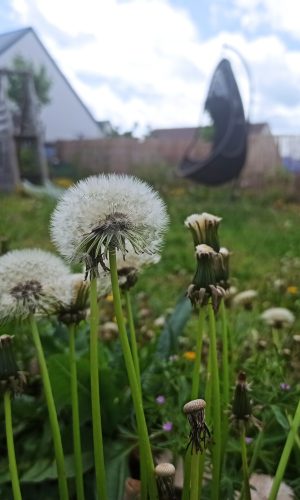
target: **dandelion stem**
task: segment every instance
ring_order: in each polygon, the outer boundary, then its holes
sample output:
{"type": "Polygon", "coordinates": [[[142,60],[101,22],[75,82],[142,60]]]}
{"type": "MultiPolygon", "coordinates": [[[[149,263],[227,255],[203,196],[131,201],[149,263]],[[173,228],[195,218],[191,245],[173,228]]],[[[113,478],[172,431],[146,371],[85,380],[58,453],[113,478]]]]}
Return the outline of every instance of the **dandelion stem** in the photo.
{"type": "MultiPolygon", "coordinates": [[[[134,323],[131,302],[130,293],[127,289],[125,292],[125,298],[127,314],[129,330],[130,337],[131,351],[136,374],[137,379],[140,391],[142,398],[142,392],[140,370],[138,352],[136,337],[135,327],[134,323]]],[[[147,457],[143,456],[144,450],[140,447],[140,457],[141,479],[141,496],[142,500],[147,498],[147,475],[146,458],[147,457]]]]}
{"type": "MultiPolygon", "coordinates": [[[[228,334],[227,317],[224,299],[222,299],[220,306],[221,319],[222,339],[222,377],[223,381],[222,392],[222,396],[223,408],[226,409],[229,403],[229,389],[230,385],[229,374],[229,359],[228,338],[228,334]]],[[[224,458],[227,439],[228,439],[228,419],[224,419],[223,425],[222,454],[222,458],[224,458]]]]}
{"type": "Polygon", "coordinates": [[[141,391],[141,383],[140,370],[138,352],[136,337],[135,327],[134,323],[131,302],[130,293],[127,289],[124,294],[125,296],[127,314],[130,337],[131,351],[134,365],[136,373],[136,377],[141,391]]]}
{"type": "Polygon", "coordinates": [[[69,325],[68,329],[69,331],[69,352],[71,387],[72,414],[73,434],[74,457],[75,461],[75,470],[76,488],[77,500],[84,500],[85,497],[84,492],[82,458],[81,440],[80,431],[80,424],[78,400],[77,368],[76,365],[75,340],[75,334],[76,328],[74,323],[69,325]]]}
{"type": "Polygon", "coordinates": [[[19,482],[17,466],[14,445],[13,433],[12,424],[11,399],[11,395],[8,389],[4,394],[4,403],[5,419],[6,433],[7,447],[8,453],[9,467],[11,479],[13,492],[13,496],[14,500],[22,500],[21,492],[19,482]]]}
{"type": "Polygon", "coordinates": [[[93,427],[94,458],[95,462],[96,485],[98,500],[107,500],[105,470],[103,444],[100,400],[99,375],[98,354],[98,340],[99,318],[99,311],[97,299],[97,283],[96,278],[92,278],[90,284],[90,366],[91,388],[92,421],[93,427]]]}
{"type": "Polygon", "coordinates": [[[299,401],[289,432],[287,438],[276,472],[273,482],[271,491],[269,496],[269,500],[275,500],[277,497],[278,491],[280,487],[291,451],[300,426],[300,401],[299,401]]]}
{"type": "Polygon", "coordinates": [[[48,409],[50,423],[53,439],[57,470],[60,498],[62,500],[68,500],[68,488],[65,470],[64,457],[60,432],[51,384],[45,358],[35,318],[31,314],[30,321],[31,329],[39,363],[46,401],[48,409]]]}
{"type": "Polygon", "coordinates": [[[249,481],[249,474],[247,458],[246,439],[245,429],[245,425],[243,421],[241,423],[240,441],[241,445],[242,464],[243,470],[243,476],[244,484],[243,493],[241,494],[241,498],[245,498],[247,500],[251,500],[251,495],[249,481]]]}
{"type": "Polygon", "coordinates": [[[201,356],[202,352],[203,331],[205,315],[205,308],[201,307],[200,309],[197,335],[196,352],[196,356],[194,364],[193,376],[192,381],[192,387],[191,400],[195,399],[199,397],[200,373],[201,356]]]}
{"type": "Polygon", "coordinates": [[[191,485],[190,500],[198,500],[200,499],[199,492],[199,463],[200,453],[195,453],[192,455],[191,464],[191,485]]]}
{"type": "Polygon", "coordinates": [[[221,413],[220,394],[219,377],[218,358],[216,336],[215,316],[212,304],[208,304],[209,324],[209,332],[211,356],[211,373],[212,395],[213,402],[212,411],[213,433],[213,438],[214,444],[212,456],[213,469],[212,476],[212,483],[211,496],[212,500],[219,500],[220,471],[221,459],[221,413]]]}
{"type": "Polygon", "coordinates": [[[118,278],[116,258],[116,254],[115,250],[110,250],[109,255],[112,289],[114,301],[115,314],[119,330],[121,344],[132,394],[132,397],[136,415],[139,438],[139,443],[141,452],[141,456],[146,458],[148,480],[149,494],[150,500],[155,500],[158,498],[157,487],[154,472],[154,467],[151,449],[146,422],[143,407],[142,399],[131,353],[125,325],[121,303],[120,291],[119,287],[118,278]]]}

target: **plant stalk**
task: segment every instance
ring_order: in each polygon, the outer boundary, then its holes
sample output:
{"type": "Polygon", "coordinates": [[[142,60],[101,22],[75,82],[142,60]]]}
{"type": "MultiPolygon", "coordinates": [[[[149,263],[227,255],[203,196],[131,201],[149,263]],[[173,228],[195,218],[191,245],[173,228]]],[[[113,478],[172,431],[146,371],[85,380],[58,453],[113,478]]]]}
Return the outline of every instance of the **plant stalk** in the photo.
{"type": "Polygon", "coordinates": [[[60,431],[55,405],[52,389],[44,353],[39,334],[36,321],[34,315],[30,315],[30,321],[31,329],[39,363],[45,396],[48,409],[49,417],[53,440],[57,470],[60,499],[63,500],[68,500],[68,488],[65,470],[64,457],[60,431]]]}
{"type": "Polygon", "coordinates": [[[247,500],[251,500],[251,494],[249,480],[249,474],[247,458],[246,439],[245,426],[244,422],[241,422],[241,423],[242,428],[240,433],[241,453],[242,457],[243,479],[244,487],[241,495],[241,499],[245,498],[247,500]]]}
{"type": "Polygon", "coordinates": [[[22,500],[17,467],[14,445],[13,432],[12,423],[11,400],[11,395],[9,390],[6,390],[4,394],[4,403],[5,419],[6,435],[8,456],[9,466],[10,473],[14,500],[22,500]]]}
{"type": "Polygon", "coordinates": [[[125,325],[121,302],[116,259],[116,253],[115,249],[109,250],[109,256],[111,279],[114,302],[115,314],[118,326],[121,344],[128,376],[135,411],[136,415],[139,438],[139,444],[141,452],[141,458],[145,457],[147,469],[149,494],[150,500],[157,500],[158,496],[156,480],[154,476],[154,467],[152,454],[144,412],[141,394],[131,353],[125,325]]]}
{"type": "Polygon", "coordinates": [[[209,332],[211,356],[211,377],[210,382],[212,385],[212,399],[213,403],[212,408],[213,436],[214,445],[212,453],[212,462],[213,464],[211,496],[212,500],[219,500],[220,475],[221,463],[221,410],[220,393],[219,376],[218,357],[216,337],[216,333],[215,316],[212,304],[208,304],[209,324],[209,332]]]}
{"type": "Polygon", "coordinates": [[[270,494],[268,500],[275,500],[277,497],[278,491],[280,487],[288,461],[293,445],[299,429],[300,423],[300,401],[299,401],[287,438],[285,445],[283,449],[279,463],[276,472],[273,482],[270,494]]]}
{"type": "Polygon", "coordinates": [[[74,323],[68,326],[69,334],[69,354],[70,368],[71,390],[72,412],[73,436],[74,455],[75,467],[76,490],[77,500],[84,500],[85,497],[84,492],[82,457],[80,429],[79,407],[78,402],[77,368],[76,363],[75,340],[76,327],[74,323]]]}
{"type": "Polygon", "coordinates": [[[98,340],[99,318],[99,309],[97,299],[97,278],[92,278],[90,282],[90,366],[91,388],[92,421],[93,429],[94,460],[95,460],[96,487],[98,500],[107,500],[106,483],[103,444],[100,399],[99,374],[98,353],[98,340]]]}

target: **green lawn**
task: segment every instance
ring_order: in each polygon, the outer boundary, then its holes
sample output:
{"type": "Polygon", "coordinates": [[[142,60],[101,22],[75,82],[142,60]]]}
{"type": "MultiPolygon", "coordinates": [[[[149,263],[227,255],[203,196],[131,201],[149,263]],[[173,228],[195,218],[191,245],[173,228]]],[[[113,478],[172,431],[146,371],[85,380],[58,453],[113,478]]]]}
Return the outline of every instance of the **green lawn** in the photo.
{"type": "MultiPolygon", "coordinates": [[[[226,246],[233,253],[231,261],[232,276],[239,289],[254,288],[263,289],[267,279],[275,279],[283,276],[288,266],[292,268],[286,279],[290,280],[289,285],[296,285],[299,262],[294,262],[294,258],[299,257],[300,240],[299,221],[300,206],[284,202],[284,192],[280,197],[273,192],[264,194],[241,192],[237,199],[232,200],[230,188],[209,189],[187,184],[178,181],[160,190],[161,194],[167,205],[170,216],[170,224],[162,254],[161,263],[146,270],[141,278],[137,288],[150,293],[153,306],[159,314],[160,309],[172,306],[180,293],[185,290],[192,276],[194,268],[193,248],[191,236],[184,225],[185,218],[192,213],[209,212],[223,218],[219,232],[222,246],[226,246]],[[159,297],[154,293],[159,289],[159,297]]],[[[44,198],[40,199],[17,195],[2,195],[0,199],[0,236],[9,240],[10,248],[39,247],[49,250],[55,250],[49,238],[49,220],[56,203],[54,199],[44,198]]]]}

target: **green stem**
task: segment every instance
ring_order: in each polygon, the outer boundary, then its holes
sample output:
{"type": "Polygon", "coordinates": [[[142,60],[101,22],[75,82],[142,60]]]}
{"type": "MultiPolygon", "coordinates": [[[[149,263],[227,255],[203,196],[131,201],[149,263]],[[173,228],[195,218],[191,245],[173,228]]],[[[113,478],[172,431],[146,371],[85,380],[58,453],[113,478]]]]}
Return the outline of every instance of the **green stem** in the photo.
{"type": "Polygon", "coordinates": [[[13,433],[12,424],[11,401],[11,395],[8,389],[4,394],[4,401],[5,419],[6,433],[7,447],[8,453],[9,467],[11,479],[13,492],[13,496],[14,500],[22,500],[21,492],[19,482],[17,467],[14,445],[13,433]]]}
{"type": "Polygon", "coordinates": [[[130,337],[131,351],[134,365],[136,373],[136,377],[141,391],[141,383],[140,370],[138,352],[136,337],[135,327],[133,317],[131,302],[130,298],[130,294],[128,290],[126,290],[124,294],[125,296],[127,314],[130,337]]]}
{"type": "Polygon", "coordinates": [[[68,328],[69,332],[69,346],[71,389],[72,413],[73,435],[74,456],[75,462],[75,468],[76,488],[77,500],[84,500],[85,497],[84,492],[83,476],[82,457],[80,430],[80,421],[79,414],[78,395],[77,372],[75,346],[75,324],[70,324],[68,328]]]}
{"type": "Polygon", "coordinates": [[[200,374],[200,368],[202,351],[203,333],[205,314],[205,308],[201,307],[199,314],[199,319],[197,335],[196,351],[196,355],[193,372],[192,385],[191,400],[197,399],[199,396],[200,374]]]}
{"type": "Polygon", "coordinates": [[[154,467],[152,454],[145,417],[143,407],[142,399],[131,353],[124,320],[121,302],[116,259],[116,254],[115,250],[109,250],[109,256],[111,279],[114,302],[114,309],[119,331],[120,339],[129,381],[136,415],[139,438],[139,444],[141,452],[141,458],[145,456],[147,465],[148,483],[150,500],[156,500],[158,497],[156,481],[154,475],[154,467]]]}
{"type": "Polygon", "coordinates": [[[97,299],[97,282],[96,278],[92,278],[90,284],[90,366],[91,388],[92,421],[93,429],[94,458],[95,462],[96,485],[98,500],[107,500],[105,470],[103,444],[101,416],[100,398],[99,377],[98,350],[99,309],[97,299]]]}
{"type": "Polygon", "coordinates": [[[53,394],[45,358],[35,318],[32,314],[30,320],[31,329],[39,363],[45,396],[48,409],[49,417],[53,440],[57,469],[60,499],[63,500],[68,500],[68,488],[65,470],[64,457],[60,432],[53,394]]]}
{"type": "Polygon", "coordinates": [[[242,424],[241,422],[242,427],[240,435],[241,453],[242,457],[243,477],[244,482],[243,495],[241,495],[241,499],[245,497],[246,500],[251,500],[251,494],[249,482],[249,472],[248,468],[247,455],[246,442],[245,425],[243,421],[242,424]]]}
{"type": "Polygon", "coordinates": [[[192,456],[190,451],[189,448],[186,452],[184,459],[184,482],[182,496],[182,500],[189,500],[190,496],[191,478],[191,470],[192,456]]]}
{"type": "MultiPolygon", "coordinates": [[[[228,338],[228,334],[227,317],[224,299],[222,299],[220,306],[221,321],[222,337],[222,375],[223,382],[222,390],[222,398],[223,408],[227,409],[229,402],[230,395],[230,391],[229,360],[228,338]]],[[[228,419],[226,418],[223,423],[222,442],[222,461],[224,460],[225,454],[226,445],[228,437],[228,419]]]]}
{"type": "Polygon", "coordinates": [[[289,432],[287,438],[277,469],[273,482],[271,491],[268,500],[276,500],[278,492],[288,461],[296,436],[298,432],[300,424],[300,401],[299,401],[289,432]]]}
{"type": "Polygon", "coordinates": [[[200,500],[199,491],[199,465],[200,453],[195,453],[192,455],[191,464],[191,485],[190,500],[200,500]]]}
{"type": "Polygon", "coordinates": [[[263,438],[263,431],[260,431],[257,437],[255,442],[253,451],[251,459],[249,465],[249,476],[254,471],[256,464],[257,459],[261,450],[263,438]]]}
{"type": "Polygon", "coordinates": [[[219,500],[220,473],[221,457],[221,413],[220,394],[219,377],[218,358],[216,336],[215,314],[212,305],[208,304],[209,322],[209,331],[211,355],[211,374],[212,394],[213,402],[212,411],[213,433],[213,437],[214,443],[212,460],[213,466],[211,496],[212,500],[219,500]]]}
{"type": "MultiPolygon", "coordinates": [[[[131,303],[130,293],[127,289],[124,293],[125,297],[126,307],[130,338],[131,350],[133,361],[140,392],[142,398],[142,391],[140,371],[138,351],[136,339],[136,335],[134,322],[131,303]]],[[[146,458],[143,454],[144,450],[140,447],[140,458],[141,480],[141,500],[147,499],[147,475],[146,458]]]]}

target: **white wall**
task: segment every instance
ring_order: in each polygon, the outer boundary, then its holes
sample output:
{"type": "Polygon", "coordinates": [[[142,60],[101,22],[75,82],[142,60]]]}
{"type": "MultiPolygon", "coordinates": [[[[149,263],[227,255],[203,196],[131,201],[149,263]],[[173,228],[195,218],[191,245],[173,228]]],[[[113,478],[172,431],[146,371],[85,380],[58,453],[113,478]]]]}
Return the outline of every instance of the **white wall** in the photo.
{"type": "Polygon", "coordinates": [[[10,67],[15,56],[20,54],[25,59],[32,61],[35,66],[45,65],[47,75],[51,80],[50,98],[51,102],[42,108],[41,118],[44,128],[45,136],[45,140],[50,142],[62,139],[75,139],[79,137],[90,138],[98,138],[102,136],[98,126],[72,90],[51,59],[39,43],[32,31],[30,31],[2,54],[0,56],[0,67],[10,67]]]}

